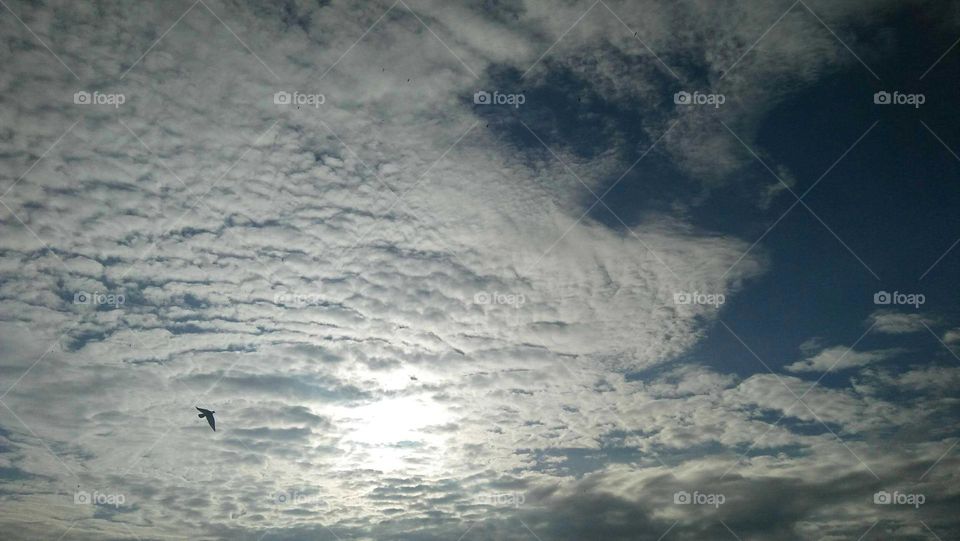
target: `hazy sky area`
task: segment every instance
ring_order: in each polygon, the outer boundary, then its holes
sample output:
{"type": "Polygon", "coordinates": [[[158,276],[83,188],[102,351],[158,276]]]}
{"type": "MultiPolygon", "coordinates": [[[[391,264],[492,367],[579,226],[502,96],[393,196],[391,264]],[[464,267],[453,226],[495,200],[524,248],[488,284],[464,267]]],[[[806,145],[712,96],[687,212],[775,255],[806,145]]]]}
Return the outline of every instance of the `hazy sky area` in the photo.
{"type": "Polygon", "coordinates": [[[0,540],[90,540],[741,541],[960,540],[960,3],[934,0],[501,0],[273,1],[232,0],[92,1],[0,0],[0,540]],[[195,407],[216,411],[216,430],[199,416],[195,407]]]}

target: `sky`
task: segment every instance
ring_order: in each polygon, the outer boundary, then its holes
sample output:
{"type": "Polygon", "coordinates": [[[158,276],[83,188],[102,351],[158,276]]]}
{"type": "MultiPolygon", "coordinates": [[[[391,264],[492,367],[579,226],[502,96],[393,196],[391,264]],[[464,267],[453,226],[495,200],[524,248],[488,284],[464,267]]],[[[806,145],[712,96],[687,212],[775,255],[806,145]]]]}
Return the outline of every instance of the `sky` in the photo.
{"type": "Polygon", "coordinates": [[[956,279],[960,274],[960,4],[930,0],[764,1],[495,0],[59,2],[1,0],[0,33],[0,527],[3,539],[482,540],[942,540],[959,538],[960,316],[956,279]],[[216,411],[214,432],[194,407],[216,411]]]}

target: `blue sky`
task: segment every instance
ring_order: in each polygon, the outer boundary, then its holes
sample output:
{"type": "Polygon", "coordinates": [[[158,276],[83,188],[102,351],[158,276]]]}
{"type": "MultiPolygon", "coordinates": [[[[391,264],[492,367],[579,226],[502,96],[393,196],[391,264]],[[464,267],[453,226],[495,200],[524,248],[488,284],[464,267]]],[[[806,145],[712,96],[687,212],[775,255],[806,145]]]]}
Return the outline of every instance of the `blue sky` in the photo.
{"type": "Polygon", "coordinates": [[[660,540],[950,539],[956,536],[960,322],[955,281],[960,272],[960,133],[955,83],[960,75],[960,12],[955,5],[922,0],[741,2],[352,2],[190,0],[166,3],[6,2],[0,12],[0,203],[0,527],[10,539],[129,539],[660,540]],[[216,433],[197,417],[195,406],[217,411],[216,433]]]}

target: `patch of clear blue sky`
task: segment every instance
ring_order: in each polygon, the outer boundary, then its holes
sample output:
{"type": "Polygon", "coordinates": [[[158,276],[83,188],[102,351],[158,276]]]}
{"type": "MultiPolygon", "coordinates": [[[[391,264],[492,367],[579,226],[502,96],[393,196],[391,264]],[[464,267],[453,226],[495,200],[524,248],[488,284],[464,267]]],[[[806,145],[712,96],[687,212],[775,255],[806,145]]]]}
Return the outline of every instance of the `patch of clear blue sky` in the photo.
{"type": "MultiPolygon", "coordinates": [[[[776,172],[783,167],[796,182],[794,193],[803,194],[876,120],[877,125],[803,200],[880,279],[875,278],[804,206],[797,205],[755,249],[769,256],[770,267],[764,275],[750,282],[723,307],[722,318],[774,371],[801,358],[800,343],[819,336],[825,345],[851,345],[866,329],[864,321],[875,308],[872,295],[879,290],[924,293],[927,301],[918,311],[956,324],[960,319],[955,278],[960,275],[960,247],[946,256],[921,281],[920,277],[960,236],[960,162],[921,124],[922,120],[956,153],[960,154],[960,98],[955,81],[960,80],[960,50],[947,56],[921,80],[921,75],[957,37],[934,31],[927,13],[905,8],[878,25],[856,31],[860,47],[886,42],[888,54],[860,51],[881,78],[879,82],[855,60],[805,87],[794,89],[759,121],[751,145],[776,172]],[[924,93],[927,102],[919,108],[875,105],[872,96],[877,90],[924,93]]],[[[541,84],[529,85],[514,72],[491,70],[486,78],[489,89],[524,93],[528,99],[521,108],[476,107],[491,129],[532,159],[554,159],[519,121],[526,123],[548,146],[566,149],[588,159],[615,148],[628,165],[653,141],[644,128],[670,116],[678,82],[654,65],[640,70],[664,88],[659,103],[607,102],[592,91],[592,84],[562,69],[553,69],[541,84]]],[[[705,231],[736,236],[751,244],[787,210],[795,198],[784,191],[766,209],[758,205],[762,191],[777,180],[748,154],[745,167],[702,199],[702,180],[681,172],[664,152],[651,153],[608,194],[604,202],[630,226],[652,213],[671,213],[677,204],[687,210],[683,218],[705,231]]],[[[719,324],[684,360],[704,363],[745,375],[767,370],[719,324]]],[[[872,334],[859,343],[859,350],[897,346],[924,351],[927,359],[949,362],[950,354],[929,334],[889,336],[872,334]]],[[[599,204],[590,215],[614,229],[623,226],[599,204]]],[[[735,129],[743,128],[735,117],[723,119],[735,129]]],[[[825,385],[847,377],[842,373],[824,380],[825,385]]],[[[585,194],[584,210],[594,202],[585,194]]],[[[697,74],[690,65],[682,71],[697,74]]]]}
{"type": "MultiPolygon", "coordinates": [[[[877,290],[925,293],[927,301],[919,310],[900,307],[899,311],[937,315],[954,324],[958,322],[956,277],[960,275],[960,253],[949,253],[922,281],[921,277],[960,235],[960,162],[921,124],[922,120],[957,153],[960,148],[960,110],[955,86],[960,77],[960,56],[947,57],[922,81],[919,77],[956,37],[929,32],[923,22],[904,14],[886,21],[887,38],[896,41],[895,55],[884,56],[874,68],[883,80],[877,81],[856,62],[789,97],[770,112],[760,125],[755,144],[771,167],[785,166],[797,181],[794,192],[803,193],[876,120],[877,127],[803,199],[822,219],[881,279],[877,280],[805,208],[797,207],[763,240],[762,247],[772,258],[769,272],[751,283],[724,308],[723,317],[772,368],[797,360],[799,344],[813,336],[822,336],[826,343],[850,345],[866,330],[862,321],[877,307],[871,302],[877,290]],[[880,90],[925,94],[927,102],[918,109],[905,106],[881,106],[873,104],[873,93],[880,90]]],[[[731,362],[744,372],[759,364],[722,328],[713,331],[700,349],[704,360],[715,358],[731,362]]],[[[898,346],[926,351],[921,360],[950,357],[930,333],[891,338],[873,333],[858,348],[898,346]]],[[[725,222],[741,220],[743,215],[709,201],[698,209],[702,222],[714,230],[727,231],[725,222]]],[[[765,228],[794,201],[789,194],[782,194],[762,222],[765,228]]],[[[760,164],[751,164],[745,174],[763,178],[772,178],[760,164]]]]}

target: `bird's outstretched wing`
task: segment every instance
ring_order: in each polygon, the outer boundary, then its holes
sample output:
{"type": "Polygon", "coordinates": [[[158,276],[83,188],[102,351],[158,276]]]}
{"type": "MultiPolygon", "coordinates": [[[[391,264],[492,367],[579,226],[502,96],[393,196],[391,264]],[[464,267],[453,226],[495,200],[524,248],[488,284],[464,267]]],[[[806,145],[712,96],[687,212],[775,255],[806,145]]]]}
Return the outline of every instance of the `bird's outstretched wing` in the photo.
{"type": "Polygon", "coordinates": [[[196,409],[205,415],[209,415],[213,413],[209,410],[201,408],[195,406],[196,409]]]}
{"type": "Polygon", "coordinates": [[[213,414],[209,414],[205,416],[213,431],[216,431],[215,426],[215,420],[213,414]]]}

